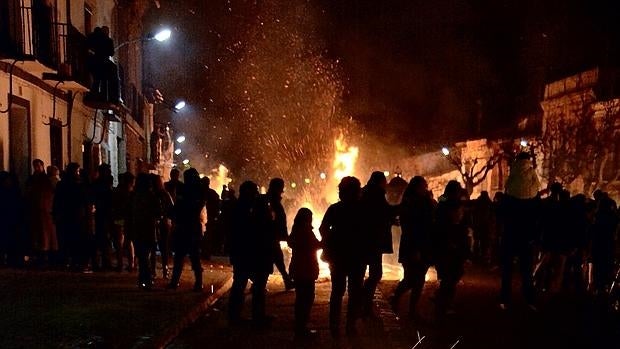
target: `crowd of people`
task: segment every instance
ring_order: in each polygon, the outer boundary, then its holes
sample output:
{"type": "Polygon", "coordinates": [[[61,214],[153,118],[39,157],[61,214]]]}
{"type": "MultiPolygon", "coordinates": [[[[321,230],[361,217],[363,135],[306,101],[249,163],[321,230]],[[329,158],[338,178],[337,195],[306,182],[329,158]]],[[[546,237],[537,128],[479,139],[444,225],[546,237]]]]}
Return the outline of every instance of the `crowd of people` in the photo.
{"type": "Polygon", "coordinates": [[[62,268],[83,271],[138,269],[138,286],[145,289],[152,288],[159,250],[162,276],[169,280],[168,289],[178,288],[185,257],[189,256],[195,278],[194,291],[202,290],[201,257],[208,258],[212,254],[227,254],[233,267],[233,283],[230,292],[228,314],[231,326],[240,323],[247,283],[252,282],[252,321],[259,326],[269,325],[271,319],[265,308],[266,284],[275,264],[283,279],[286,290],[295,289],[295,334],[302,337],[313,336],[316,332],[307,328],[315,293],[315,283],[319,275],[317,251],[322,249],[321,259],[329,264],[331,283],[329,326],[332,336],[339,337],[343,296],[348,291],[345,332],[354,336],[358,318],[376,316],[372,301],[382,276],[382,255],[393,253],[392,225],[400,225],[402,233],[397,253],[405,274],[389,300],[396,311],[403,295],[410,290],[409,315],[414,319],[429,267],[435,266],[440,284],[433,299],[438,320],[450,313],[458,284],[464,274],[467,260],[501,269],[500,309],[511,307],[512,276],[515,260],[519,262],[522,293],[529,309],[536,312],[536,292],[559,292],[563,290],[604,292],[613,279],[618,214],[616,203],[599,189],[589,198],[582,194],[573,196],[557,182],[542,191],[528,154],[520,154],[514,162],[504,192],[497,192],[492,200],[485,191],[476,200],[456,181],[448,182],[442,195],[435,200],[424,177],[416,176],[396,195],[391,194],[384,172],[373,172],[364,187],[356,177],[343,177],[338,187],[339,201],[329,206],[318,229],[320,240],[315,236],[311,210],[302,207],[296,214],[289,234],[286,214],[282,202],[285,184],[281,178],[272,178],[266,194],[260,194],[259,186],[253,181],[242,182],[236,198],[234,191],[225,187],[220,197],[210,186],[209,179],[191,168],[182,173],[173,168],[170,181],[164,183],[159,175],[122,173],[115,189],[109,165],[99,165],[94,181],[82,175],[78,163],[69,164],[60,179],[58,169],[49,166],[46,174],[42,160],[33,161],[34,172],[21,190],[16,178],[8,172],[0,172],[0,263],[19,267],[27,260],[30,265],[62,268]],[[293,251],[288,273],[280,244],[284,240],[293,251]],[[174,267],[169,275],[169,260],[172,255],[174,267]]]}

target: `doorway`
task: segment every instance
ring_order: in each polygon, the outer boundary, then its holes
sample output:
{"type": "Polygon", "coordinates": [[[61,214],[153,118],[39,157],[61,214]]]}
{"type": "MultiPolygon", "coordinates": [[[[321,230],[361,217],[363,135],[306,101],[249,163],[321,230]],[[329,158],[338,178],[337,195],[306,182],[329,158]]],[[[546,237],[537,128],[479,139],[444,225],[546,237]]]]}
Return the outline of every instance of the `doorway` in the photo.
{"type": "Polygon", "coordinates": [[[9,96],[12,100],[9,116],[9,167],[15,174],[22,185],[31,173],[31,136],[30,131],[31,127],[30,114],[30,102],[16,96],[9,96]]]}

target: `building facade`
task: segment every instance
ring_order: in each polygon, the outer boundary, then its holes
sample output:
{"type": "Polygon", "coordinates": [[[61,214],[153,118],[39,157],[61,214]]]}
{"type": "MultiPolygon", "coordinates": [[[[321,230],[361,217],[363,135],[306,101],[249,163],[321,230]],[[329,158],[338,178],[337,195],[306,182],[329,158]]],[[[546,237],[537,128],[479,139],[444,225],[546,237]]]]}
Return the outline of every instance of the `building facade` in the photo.
{"type": "Polygon", "coordinates": [[[543,118],[542,152],[544,156],[544,176],[549,182],[556,181],[562,183],[574,194],[580,193],[591,194],[594,189],[602,189],[608,191],[615,197],[620,197],[620,118],[620,90],[620,75],[618,69],[606,68],[594,68],[547,84],[541,105],[544,111],[543,118]]]}
{"type": "Polygon", "coordinates": [[[62,169],[70,162],[77,162],[92,175],[99,164],[110,163],[115,179],[121,173],[127,171],[135,173],[143,170],[148,161],[148,136],[152,130],[152,106],[142,92],[142,42],[133,40],[144,36],[141,20],[148,1],[80,0],[7,0],[0,3],[0,169],[15,172],[21,182],[31,173],[31,160],[39,158],[47,165],[54,165],[62,169]],[[118,74],[119,96],[114,100],[107,97],[111,87],[116,84],[116,79],[102,79],[93,56],[93,40],[104,26],[109,28],[109,34],[115,48],[107,65],[118,74]]]}

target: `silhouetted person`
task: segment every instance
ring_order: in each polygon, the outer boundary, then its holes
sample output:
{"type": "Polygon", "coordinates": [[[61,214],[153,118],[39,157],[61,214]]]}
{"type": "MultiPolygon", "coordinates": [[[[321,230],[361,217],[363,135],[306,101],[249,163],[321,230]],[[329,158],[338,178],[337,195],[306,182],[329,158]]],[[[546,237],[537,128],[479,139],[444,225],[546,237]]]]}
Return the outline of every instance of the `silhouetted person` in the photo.
{"type": "Polygon", "coordinates": [[[94,82],[92,91],[98,92],[105,100],[111,103],[118,103],[123,101],[120,98],[120,80],[117,66],[112,60],[115,51],[114,47],[114,43],[110,35],[110,29],[106,26],[96,27],[88,37],[87,42],[92,53],[91,59],[92,63],[91,65],[93,74],[94,82]]]}
{"type": "Polygon", "coordinates": [[[51,165],[46,167],[46,173],[52,184],[53,189],[55,190],[57,184],[60,180],[60,172],[58,168],[58,167],[51,165]]]}
{"type": "Polygon", "coordinates": [[[401,203],[403,195],[408,185],[407,181],[397,174],[396,176],[389,181],[386,190],[386,196],[387,200],[390,205],[397,205],[401,203]]]}
{"type": "Polygon", "coordinates": [[[104,270],[111,269],[110,253],[111,243],[110,238],[112,234],[113,224],[113,209],[112,205],[113,193],[113,179],[110,165],[106,164],[100,164],[97,169],[97,177],[93,182],[91,188],[95,210],[94,216],[95,222],[95,245],[93,268],[98,269],[103,268],[104,270]],[[97,254],[101,255],[98,258],[97,254]]]}
{"type": "Polygon", "coordinates": [[[32,163],[34,169],[33,173],[26,182],[25,191],[25,198],[27,206],[27,222],[29,226],[30,234],[30,248],[36,258],[37,263],[44,264],[48,262],[48,259],[58,248],[57,236],[55,227],[53,223],[52,210],[54,191],[52,183],[46,173],[43,161],[39,159],[35,159],[32,163]]]}
{"type": "Polygon", "coordinates": [[[358,179],[354,177],[344,177],[338,186],[340,201],[329,206],[325,214],[319,229],[324,247],[322,258],[329,263],[332,285],[330,300],[329,326],[333,337],[339,337],[340,318],[343,296],[347,287],[349,296],[347,313],[346,332],[351,335],[356,333],[355,323],[359,316],[363,294],[364,260],[369,243],[369,238],[364,236],[363,221],[360,216],[363,211],[360,203],[361,185],[358,179]]]}
{"type": "Polygon", "coordinates": [[[316,331],[309,330],[307,326],[315,296],[315,282],[318,278],[319,274],[319,268],[317,256],[317,251],[321,246],[313,231],[312,222],[312,212],[307,208],[301,208],[296,215],[290,235],[287,240],[289,246],[292,250],[292,256],[290,266],[290,272],[291,276],[295,281],[296,292],[295,307],[295,334],[299,337],[304,337],[316,335],[316,331]]]}
{"type": "Polygon", "coordinates": [[[121,273],[123,266],[123,260],[124,250],[128,253],[127,257],[128,261],[127,269],[132,272],[135,267],[135,258],[133,242],[126,232],[127,215],[129,210],[129,199],[134,188],[135,176],[129,172],[119,175],[119,184],[113,191],[112,199],[113,235],[113,242],[115,249],[116,257],[117,261],[116,270],[121,273]]]}
{"type": "Polygon", "coordinates": [[[190,168],[184,172],[184,185],[181,191],[177,192],[177,200],[174,207],[173,213],[174,229],[173,238],[174,264],[172,278],[168,288],[175,289],[178,287],[184,263],[185,256],[188,255],[194,272],[195,282],[193,287],[194,291],[201,291],[203,287],[202,278],[202,267],[200,259],[200,243],[202,239],[204,230],[203,229],[202,215],[205,208],[205,203],[201,188],[199,175],[196,169],[190,168]]]}
{"type": "Polygon", "coordinates": [[[174,168],[170,170],[170,180],[164,184],[164,186],[166,190],[171,196],[174,202],[176,203],[177,195],[177,193],[182,191],[183,187],[183,183],[179,179],[180,175],[180,171],[178,169],[174,168]]]}
{"type": "Polygon", "coordinates": [[[464,201],[467,197],[467,193],[456,180],[448,181],[443,195],[437,206],[433,239],[435,262],[438,277],[440,283],[436,293],[436,309],[439,320],[450,308],[456,291],[456,287],[464,273],[464,261],[469,257],[468,228],[465,218],[465,206],[464,201]]]}
{"type": "Polygon", "coordinates": [[[203,193],[206,203],[207,222],[205,232],[205,238],[203,241],[203,249],[202,253],[204,258],[209,259],[215,253],[220,252],[219,246],[221,246],[220,241],[221,241],[219,229],[218,228],[221,202],[220,204],[220,198],[216,191],[210,187],[210,178],[206,176],[201,178],[201,182],[203,193]]]}
{"type": "Polygon", "coordinates": [[[573,290],[579,292],[583,292],[587,289],[584,278],[584,271],[583,267],[585,260],[589,232],[593,219],[594,204],[588,202],[587,197],[583,194],[579,194],[570,198],[569,203],[569,219],[567,233],[567,254],[562,287],[565,290],[573,290]]]}
{"type": "MultiPolygon", "coordinates": [[[[170,247],[172,223],[174,204],[170,195],[165,189],[162,177],[152,173],[151,178],[153,187],[153,191],[157,199],[159,206],[160,215],[157,220],[157,246],[160,252],[161,257],[162,273],[163,278],[166,279],[169,277],[169,267],[170,247]]],[[[154,251],[151,258],[151,268],[155,276],[156,274],[156,269],[155,265],[156,261],[156,256],[154,251]]]]}
{"type": "Polygon", "coordinates": [[[229,246],[231,238],[233,223],[233,214],[236,201],[237,200],[234,193],[234,190],[230,189],[227,185],[223,185],[223,188],[221,198],[221,211],[220,215],[219,224],[222,234],[221,232],[223,238],[222,245],[224,255],[228,255],[230,251],[230,246],[229,246]]]}
{"type": "Polygon", "coordinates": [[[244,299],[244,293],[248,280],[252,280],[252,320],[259,326],[268,325],[269,318],[265,314],[265,290],[269,274],[273,273],[272,232],[272,217],[266,202],[259,197],[258,187],[254,182],[246,181],[239,187],[239,197],[236,202],[232,214],[232,222],[229,245],[230,253],[230,260],[233,267],[233,284],[231,288],[229,302],[229,320],[232,325],[239,323],[241,319],[241,312],[244,299]]]}
{"type": "Polygon", "coordinates": [[[64,251],[62,255],[70,259],[71,265],[74,269],[85,270],[87,266],[88,251],[90,240],[87,234],[89,203],[86,189],[81,180],[79,164],[75,163],[68,163],[64,176],[58,184],[54,198],[53,211],[59,237],[61,250],[64,251]]]}
{"type": "Polygon", "coordinates": [[[539,204],[536,198],[540,185],[537,176],[527,153],[520,153],[512,165],[506,184],[506,188],[499,214],[504,222],[504,229],[501,242],[500,253],[502,275],[500,301],[501,309],[507,309],[511,301],[513,261],[516,256],[519,260],[522,292],[530,309],[535,310],[535,295],[532,277],[532,265],[533,261],[532,250],[532,244],[536,239],[536,233],[535,228],[539,204]]]}
{"type": "Polygon", "coordinates": [[[618,224],[618,215],[615,202],[601,191],[595,195],[596,204],[597,208],[596,211],[590,239],[591,249],[591,256],[593,271],[593,286],[596,293],[604,292],[611,282],[613,274],[615,247],[615,241],[618,224]]]}
{"type": "Polygon", "coordinates": [[[493,204],[487,191],[482,191],[477,199],[474,200],[472,207],[474,243],[473,250],[473,256],[475,260],[486,265],[490,264],[490,253],[492,236],[493,216],[493,204]]]}
{"type": "Polygon", "coordinates": [[[541,239],[542,257],[537,275],[540,275],[541,289],[543,292],[550,289],[555,292],[559,291],[561,286],[568,249],[568,232],[570,220],[569,201],[569,194],[565,193],[560,183],[553,183],[550,187],[550,196],[542,201],[541,230],[541,239]]]}
{"type": "Polygon", "coordinates": [[[18,264],[23,263],[23,254],[20,260],[19,254],[20,228],[23,216],[23,204],[17,178],[14,174],[4,171],[0,171],[0,266],[6,265],[13,266],[21,266],[18,264]]]}
{"type": "Polygon", "coordinates": [[[152,181],[149,174],[142,173],[137,176],[136,181],[135,189],[130,197],[128,208],[127,223],[126,222],[128,236],[130,236],[134,243],[138,265],[138,287],[145,289],[151,289],[153,285],[153,279],[154,277],[150,263],[151,259],[151,254],[155,252],[155,248],[157,239],[157,228],[158,220],[161,215],[161,208],[157,197],[153,190],[152,181]]]}
{"type": "Polygon", "coordinates": [[[363,315],[367,316],[371,315],[375,315],[373,307],[373,300],[376,288],[382,277],[382,262],[383,254],[393,253],[391,227],[394,222],[396,210],[387,202],[386,193],[387,180],[383,172],[375,171],[371,175],[367,185],[362,189],[361,202],[363,212],[360,218],[363,219],[364,235],[369,237],[368,247],[365,258],[365,264],[368,265],[369,276],[364,283],[364,297],[362,307],[363,315]]]}
{"type": "Polygon", "coordinates": [[[402,231],[399,250],[399,262],[403,265],[404,275],[395,290],[394,295],[391,299],[391,305],[396,311],[400,297],[411,288],[409,311],[410,318],[415,317],[415,309],[424,287],[426,274],[432,262],[433,255],[432,234],[433,230],[434,214],[436,204],[429,193],[426,180],[420,176],[415,176],[411,180],[403,195],[400,207],[400,222],[402,231]]]}
{"type": "Polygon", "coordinates": [[[284,181],[280,178],[272,178],[270,181],[266,196],[267,201],[273,218],[272,223],[272,247],[274,263],[282,276],[286,290],[292,289],[294,287],[293,282],[286,269],[283,253],[279,242],[287,240],[288,234],[286,214],[282,202],[282,195],[284,191],[284,181]]]}

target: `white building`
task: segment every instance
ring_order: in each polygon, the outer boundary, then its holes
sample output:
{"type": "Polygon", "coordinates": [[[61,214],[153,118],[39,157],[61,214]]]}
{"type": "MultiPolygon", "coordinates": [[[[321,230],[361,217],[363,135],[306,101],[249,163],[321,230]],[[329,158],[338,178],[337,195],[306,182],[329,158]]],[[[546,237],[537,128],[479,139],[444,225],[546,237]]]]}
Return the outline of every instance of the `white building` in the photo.
{"type": "Polygon", "coordinates": [[[146,1],[111,0],[2,0],[0,6],[0,169],[15,172],[23,183],[31,171],[31,160],[39,158],[47,165],[54,165],[62,169],[70,162],[77,162],[92,174],[100,163],[110,163],[115,178],[124,171],[139,172],[148,160],[148,137],[152,129],[152,107],[142,93],[141,41],[131,41],[143,36],[141,18],[146,8],[146,1]],[[108,26],[115,45],[132,40],[114,53],[120,74],[123,103],[84,100],[93,84],[87,37],[95,27],[108,26]]]}

